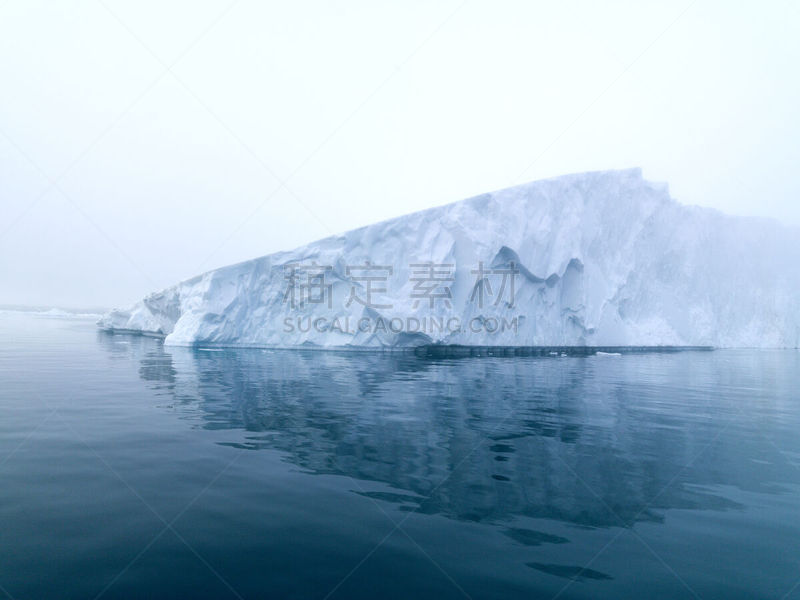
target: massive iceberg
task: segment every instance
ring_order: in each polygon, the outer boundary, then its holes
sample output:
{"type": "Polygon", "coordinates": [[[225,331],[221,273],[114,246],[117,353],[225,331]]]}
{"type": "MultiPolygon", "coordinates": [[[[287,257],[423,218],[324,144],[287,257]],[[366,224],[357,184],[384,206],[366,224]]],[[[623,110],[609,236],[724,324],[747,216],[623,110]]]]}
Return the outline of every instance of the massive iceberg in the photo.
{"type": "Polygon", "coordinates": [[[127,310],[113,310],[98,321],[102,329],[165,336],[165,344],[347,349],[394,348],[434,345],[530,347],[553,346],[605,347],[631,346],[800,347],[800,232],[767,219],[727,216],[715,210],[679,204],[670,197],[666,186],[645,181],[638,169],[569,175],[525,184],[371,225],[300,247],[207,272],[149,296],[127,310]]]}

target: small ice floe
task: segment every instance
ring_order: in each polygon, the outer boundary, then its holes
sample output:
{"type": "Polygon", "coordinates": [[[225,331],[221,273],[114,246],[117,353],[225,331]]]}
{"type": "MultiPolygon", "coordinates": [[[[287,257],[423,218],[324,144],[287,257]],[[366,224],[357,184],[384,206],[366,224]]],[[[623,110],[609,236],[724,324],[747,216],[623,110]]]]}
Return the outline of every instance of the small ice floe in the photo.
{"type": "Polygon", "coordinates": [[[222,352],[226,349],[220,348],[215,348],[200,347],[196,348],[197,351],[214,352],[222,352]]]}
{"type": "Polygon", "coordinates": [[[594,354],[597,356],[622,356],[622,354],[617,352],[605,352],[599,351],[594,354]]]}

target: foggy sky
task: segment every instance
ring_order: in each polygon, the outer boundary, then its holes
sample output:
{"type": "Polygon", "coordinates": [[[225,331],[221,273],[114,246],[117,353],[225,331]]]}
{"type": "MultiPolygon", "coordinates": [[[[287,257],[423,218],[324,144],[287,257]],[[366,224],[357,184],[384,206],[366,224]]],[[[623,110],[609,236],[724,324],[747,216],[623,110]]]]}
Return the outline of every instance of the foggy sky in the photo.
{"type": "Polygon", "coordinates": [[[647,179],[669,182],[672,195],[681,202],[715,207],[730,213],[764,215],[799,224],[800,100],[800,5],[787,1],[580,2],[459,0],[432,2],[259,1],[176,2],[0,0],[0,304],[119,306],[202,271],[305,243],[329,234],[529,180],[580,171],[641,166],[647,179]]]}

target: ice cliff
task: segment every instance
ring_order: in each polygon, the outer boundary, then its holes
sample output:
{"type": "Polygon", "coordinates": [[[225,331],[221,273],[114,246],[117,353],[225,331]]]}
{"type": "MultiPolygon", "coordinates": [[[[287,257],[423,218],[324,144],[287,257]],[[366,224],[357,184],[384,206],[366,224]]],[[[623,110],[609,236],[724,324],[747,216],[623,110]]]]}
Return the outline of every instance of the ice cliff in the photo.
{"type": "Polygon", "coordinates": [[[682,205],[671,199],[665,185],[647,182],[636,169],[578,174],[529,183],[371,225],[301,247],[211,271],[150,295],[129,309],[111,311],[99,321],[100,328],[167,336],[164,343],[176,345],[210,344],[273,347],[369,348],[441,344],[504,346],[545,346],[709,345],[719,347],[800,347],[800,231],[763,219],[726,216],[714,210],[682,205]]]}

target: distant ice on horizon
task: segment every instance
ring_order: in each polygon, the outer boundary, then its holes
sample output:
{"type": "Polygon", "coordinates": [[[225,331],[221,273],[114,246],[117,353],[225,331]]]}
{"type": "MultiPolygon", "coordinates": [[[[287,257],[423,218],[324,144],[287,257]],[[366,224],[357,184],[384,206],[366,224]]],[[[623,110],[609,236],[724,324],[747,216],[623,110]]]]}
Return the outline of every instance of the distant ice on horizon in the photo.
{"type": "Polygon", "coordinates": [[[103,313],[91,312],[84,309],[66,309],[58,307],[48,307],[0,306],[0,314],[21,314],[47,318],[80,319],[97,319],[103,317],[103,313]]]}

